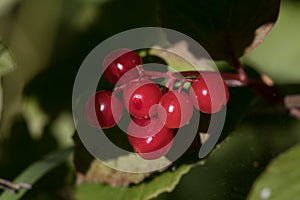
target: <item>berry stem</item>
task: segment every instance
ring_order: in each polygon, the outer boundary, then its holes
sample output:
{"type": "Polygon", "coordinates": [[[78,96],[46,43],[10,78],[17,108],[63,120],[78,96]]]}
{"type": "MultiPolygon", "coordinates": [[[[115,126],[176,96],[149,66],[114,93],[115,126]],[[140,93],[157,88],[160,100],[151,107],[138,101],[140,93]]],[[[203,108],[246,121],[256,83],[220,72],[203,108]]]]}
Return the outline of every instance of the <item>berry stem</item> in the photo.
{"type": "Polygon", "coordinates": [[[221,74],[221,75],[226,83],[229,87],[237,87],[246,86],[247,84],[247,82],[245,82],[241,81],[240,76],[240,75],[232,73],[228,73],[224,72],[222,73],[221,74]]]}
{"type": "MultiPolygon", "coordinates": [[[[284,104],[284,97],[278,92],[274,86],[269,86],[262,81],[249,78],[241,66],[239,61],[236,61],[235,66],[238,73],[221,72],[221,75],[228,87],[239,87],[248,86],[252,88],[255,93],[271,102],[275,104],[278,103],[280,104],[288,110],[291,110],[291,108],[287,108],[284,104]]],[[[143,69],[142,66],[138,66],[139,77],[117,87],[114,92],[117,93],[124,90],[129,83],[146,79],[155,79],[164,78],[168,80],[165,85],[165,89],[163,89],[163,93],[167,91],[169,88],[173,89],[174,82],[177,80],[181,82],[180,87],[179,85],[178,91],[182,90],[184,84],[187,82],[193,83],[196,77],[200,75],[200,71],[193,71],[171,72],[163,72],[147,70],[143,69]]],[[[295,116],[299,117],[299,109],[296,113],[295,116]]],[[[294,109],[292,113],[295,113],[294,109]]]]}
{"type": "Polygon", "coordinates": [[[180,83],[180,85],[178,89],[178,93],[182,93],[181,92],[186,82],[188,82],[188,81],[183,79],[180,83]]]}
{"type": "Polygon", "coordinates": [[[14,183],[7,180],[3,179],[0,178],[0,188],[7,190],[8,190],[13,193],[14,193],[18,190],[22,188],[31,189],[31,185],[26,183],[14,183]]]}
{"type": "Polygon", "coordinates": [[[169,78],[166,84],[165,83],[165,88],[170,88],[168,89],[173,90],[173,87],[175,80],[174,78],[170,78],[170,80],[169,78]]]}
{"type": "Polygon", "coordinates": [[[233,63],[237,71],[239,78],[239,80],[243,82],[247,82],[247,78],[248,79],[247,75],[242,66],[239,60],[235,57],[234,56],[233,63]]]}
{"type": "Polygon", "coordinates": [[[196,71],[182,71],[184,72],[179,72],[182,76],[187,77],[195,77],[195,78],[200,75],[200,72],[196,71]]]}
{"type": "MultiPolygon", "coordinates": [[[[255,80],[250,78],[246,76],[246,74],[242,68],[237,67],[238,74],[225,72],[221,72],[221,75],[223,78],[228,87],[239,87],[248,86],[253,89],[254,92],[263,98],[267,100],[273,104],[273,105],[278,104],[282,106],[279,106],[285,109],[283,110],[289,110],[290,114],[297,118],[299,118],[300,117],[300,113],[299,109],[295,108],[288,108],[288,107],[284,105],[284,96],[281,95],[274,86],[270,86],[268,85],[264,82],[260,80],[255,80]]],[[[200,73],[197,71],[187,71],[183,72],[179,73],[185,77],[197,77],[200,73]]],[[[194,79],[190,78],[192,79],[185,79],[189,82],[194,82],[194,79]]]]}

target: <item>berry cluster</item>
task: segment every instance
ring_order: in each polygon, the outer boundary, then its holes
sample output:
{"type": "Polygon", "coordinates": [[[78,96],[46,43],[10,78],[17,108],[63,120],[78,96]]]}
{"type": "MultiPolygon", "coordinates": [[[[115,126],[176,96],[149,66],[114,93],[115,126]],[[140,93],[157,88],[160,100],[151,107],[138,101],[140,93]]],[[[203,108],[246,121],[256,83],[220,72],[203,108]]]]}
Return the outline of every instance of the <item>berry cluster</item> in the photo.
{"type": "Polygon", "coordinates": [[[192,117],[194,108],[204,113],[211,114],[220,111],[227,102],[229,98],[227,86],[219,74],[212,72],[204,72],[200,73],[196,72],[197,76],[187,78],[178,73],[162,72],[145,70],[142,65],[142,59],[137,53],[128,49],[120,49],[109,54],[105,59],[102,66],[104,78],[110,83],[116,86],[113,92],[109,91],[101,90],[97,92],[89,98],[85,108],[85,113],[88,124],[94,127],[105,129],[115,126],[121,119],[125,108],[132,118],[127,128],[127,137],[134,150],[143,158],[148,160],[152,159],[156,159],[166,154],[171,148],[176,129],[186,125],[192,117]],[[165,86],[161,86],[153,81],[158,78],[162,78],[166,80],[165,86]],[[185,83],[190,83],[189,91],[184,90],[185,83]],[[121,93],[122,101],[115,95],[121,93]],[[175,82],[180,82],[179,87],[175,88],[175,82]]]}

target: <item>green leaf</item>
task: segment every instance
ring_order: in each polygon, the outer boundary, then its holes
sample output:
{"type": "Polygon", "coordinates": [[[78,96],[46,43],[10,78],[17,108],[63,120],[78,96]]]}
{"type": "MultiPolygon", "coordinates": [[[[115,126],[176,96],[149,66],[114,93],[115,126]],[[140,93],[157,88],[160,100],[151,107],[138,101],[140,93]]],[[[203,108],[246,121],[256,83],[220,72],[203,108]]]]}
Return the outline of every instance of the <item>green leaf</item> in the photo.
{"type": "MultiPolygon", "coordinates": [[[[131,184],[138,184],[151,175],[152,171],[161,171],[166,170],[166,166],[170,166],[170,161],[164,157],[161,157],[160,159],[149,161],[145,160],[138,156],[131,154],[122,155],[106,160],[105,159],[105,163],[99,162],[99,160],[93,158],[82,143],[80,139],[76,133],[73,137],[75,145],[74,158],[74,163],[77,174],[77,183],[89,182],[98,183],[105,183],[113,187],[118,186],[128,186],[131,184]],[[137,173],[128,173],[133,171],[137,173]],[[124,171],[120,171],[121,168],[124,171]]],[[[110,132],[110,136],[114,134],[117,136],[121,136],[121,132],[110,132]]],[[[127,141],[127,138],[118,137],[118,140],[123,141],[127,141]]],[[[117,131],[112,129],[109,131],[117,131]]]]}
{"type": "Polygon", "coordinates": [[[260,46],[253,51],[249,54],[245,56],[245,60],[253,66],[259,71],[267,75],[273,79],[275,83],[279,84],[296,83],[300,83],[299,63],[300,41],[300,28],[298,19],[300,18],[300,1],[283,1],[280,10],[280,14],[276,25],[272,31],[260,46]]]}
{"type": "Polygon", "coordinates": [[[78,200],[93,199],[100,199],[107,200],[105,199],[124,200],[145,200],[153,198],[160,194],[160,193],[168,191],[169,192],[173,190],[180,180],[183,175],[189,172],[193,165],[183,165],[175,171],[169,171],[159,175],[149,182],[145,182],[141,184],[135,186],[129,187],[110,187],[109,185],[101,184],[88,183],[84,183],[78,186],[77,185],[76,196],[78,200]]]}
{"type": "Polygon", "coordinates": [[[243,1],[237,0],[227,0],[223,1],[215,0],[193,0],[189,1],[173,0],[160,0],[161,8],[160,12],[162,23],[164,27],[174,29],[188,35],[197,41],[206,49],[213,59],[221,60],[222,59],[232,62],[245,53],[250,51],[258,45],[274,24],[278,15],[280,0],[267,0],[263,1],[257,0],[247,0],[243,1]]]}
{"type": "Polygon", "coordinates": [[[197,58],[188,48],[188,43],[184,41],[181,41],[167,48],[162,48],[157,46],[150,49],[149,54],[157,56],[165,60],[170,68],[172,69],[170,70],[181,71],[195,70],[208,71],[215,71],[216,69],[212,63],[208,63],[211,61],[210,60],[202,58],[197,58]]]}
{"type": "MultiPolygon", "coordinates": [[[[70,147],[53,153],[47,156],[42,160],[32,164],[19,175],[14,181],[16,183],[22,183],[33,184],[36,182],[43,176],[57,166],[68,159],[71,154],[74,148],[70,147]]],[[[14,194],[8,191],[4,191],[2,195],[0,196],[0,200],[16,200],[21,198],[28,190],[29,189],[20,189],[17,194],[14,194]]]]}
{"type": "Polygon", "coordinates": [[[0,16],[1,16],[11,10],[13,7],[14,6],[20,1],[18,0],[1,0],[0,3],[0,16]]]}
{"type": "Polygon", "coordinates": [[[4,75],[8,72],[13,69],[15,65],[11,55],[9,51],[5,45],[3,44],[1,40],[0,41],[0,77],[4,75]]]}
{"type": "Polygon", "coordinates": [[[0,121],[1,119],[2,108],[3,100],[3,92],[2,88],[1,77],[7,73],[14,68],[15,65],[11,55],[7,48],[6,47],[2,42],[0,38],[0,121]]]}
{"type": "Polygon", "coordinates": [[[254,184],[251,192],[249,196],[249,200],[269,199],[270,200],[284,200],[282,199],[296,200],[300,199],[300,161],[299,157],[300,153],[300,143],[279,156],[274,160],[270,163],[265,172],[258,178],[254,184]]]}

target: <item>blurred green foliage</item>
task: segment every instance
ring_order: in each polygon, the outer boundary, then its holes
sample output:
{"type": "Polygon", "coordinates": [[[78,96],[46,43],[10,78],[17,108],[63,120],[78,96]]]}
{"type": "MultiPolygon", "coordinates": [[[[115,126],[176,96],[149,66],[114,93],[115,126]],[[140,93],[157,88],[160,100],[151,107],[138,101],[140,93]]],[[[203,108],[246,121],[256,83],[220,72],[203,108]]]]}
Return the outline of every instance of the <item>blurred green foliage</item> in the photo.
{"type": "MultiPolygon", "coordinates": [[[[90,0],[4,0],[0,2],[0,35],[4,43],[9,47],[17,66],[14,70],[2,77],[3,99],[0,133],[0,177],[12,180],[35,161],[40,160],[46,154],[54,150],[72,145],[72,135],[75,131],[71,111],[71,99],[73,83],[78,69],[86,55],[100,42],[115,34],[132,28],[159,25],[157,13],[156,1],[90,0]]],[[[160,195],[157,199],[207,199],[211,200],[228,199],[245,199],[254,181],[265,168],[269,161],[288,148],[300,141],[300,127],[299,122],[286,114],[278,113],[262,113],[257,109],[245,117],[242,121],[222,144],[221,148],[212,153],[204,166],[198,166],[185,176],[173,192],[160,195]]],[[[258,71],[271,77],[277,84],[281,84],[282,91],[286,93],[290,87],[282,84],[300,84],[300,67],[297,59],[300,51],[299,28],[299,16],[300,6],[299,1],[290,1],[286,0],[282,2],[278,22],[262,44],[252,52],[243,58],[244,63],[253,67],[258,71]]],[[[49,173],[34,185],[34,189],[28,192],[23,199],[74,199],[73,187],[75,176],[71,162],[68,161],[49,173]]],[[[300,87],[294,87],[291,92],[300,94],[300,87]]],[[[244,105],[242,101],[239,106],[243,109],[244,105]]]]}

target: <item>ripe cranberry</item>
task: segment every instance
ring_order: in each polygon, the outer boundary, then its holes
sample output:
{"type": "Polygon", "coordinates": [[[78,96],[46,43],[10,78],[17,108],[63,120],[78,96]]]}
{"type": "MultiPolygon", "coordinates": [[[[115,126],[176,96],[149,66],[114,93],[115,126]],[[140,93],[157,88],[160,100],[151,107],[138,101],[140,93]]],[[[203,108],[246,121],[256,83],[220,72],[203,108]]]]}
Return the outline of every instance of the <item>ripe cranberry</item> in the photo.
{"type": "Polygon", "coordinates": [[[121,102],[117,97],[113,96],[111,92],[102,90],[104,91],[101,91],[95,93],[95,94],[90,97],[85,107],[85,113],[86,119],[89,125],[97,128],[101,128],[104,129],[113,127],[121,119],[123,111],[123,106],[121,102]]]}
{"type": "Polygon", "coordinates": [[[160,120],[165,121],[165,123],[166,127],[171,128],[179,128],[185,125],[191,119],[193,112],[193,105],[189,97],[185,92],[169,91],[163,95],[159,102],[159,104],[164,108],[162,109],[158,109],[158,115],[160,120]]]}
{"type": "Polygon", "coordinates": [[[212,72],[203,72],[198,76],[196,80],[192,85],[191,89],[190,90],[190,97],[195,107],[199,110],[204,113],[210,114],[215,113],[221,110],[223,106],[225,106],[227,103],[229,99],[229,94],[228,89],[226,84],[222,78],[218,73],[212,72]]]}
{"type": "Polygon", "coordinates": [[[142,60],[140,56],[138,54],[131,50],[127,49],[120,49],[110,53],[105,59],[102,65],[104,78],[110,83],[115,85],[121,77],[125,74],[130,71],[130,76],[128,76],[132,79],[138,76],[138,74],[137,70],[130,70],[137,66],[142,64],[142,60]]]}
{"type": "Polygon", "coordinates": [[[127,134],[129,142],[137,153],[143,158],[149,160],[155,159],[159,158],[167,153],[171,147],[174,136],[173,130],[169,129],[165,126],[163,124],[159,119],[153,118],[151,119],[133,119],[130,123],[127,130],[127,134]]]}
{"type": "Polygon", "coordinates": [[[150,116],[149,112],[150,108],[158,103],[162,95],[160,90],[158,86],[154,82],[148,81],[144,81],[140,82],[134,82],[130,84],[124,89],[123,94],[123,98],[125,107],[127,110],[133,117],[138,118],[146,118],[150,116]]]}

